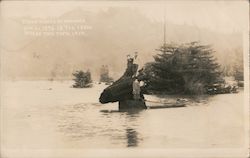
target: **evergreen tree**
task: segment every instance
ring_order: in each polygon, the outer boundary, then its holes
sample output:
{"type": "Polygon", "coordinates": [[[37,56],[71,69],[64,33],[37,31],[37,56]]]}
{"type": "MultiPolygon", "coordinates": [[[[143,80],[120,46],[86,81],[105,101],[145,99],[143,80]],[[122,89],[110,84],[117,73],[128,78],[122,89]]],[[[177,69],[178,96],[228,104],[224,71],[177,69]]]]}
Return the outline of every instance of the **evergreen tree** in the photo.
{"type": "Polygon", "coordinates": [[[206,86],[210,85],[214,83],[223,82],[220,70],[219,72],[220,67],[212,55],[213,51],[210,46],[202,45],[197,42],[192,42],[190,43],[181,45],[169,44],[165,44],[159,49],[160,53],[154,56],[154,62],[148,63],[143,71],[145,75],[144,80],[146,84],[146,89],[151,91],[163,93],[176,93],[197,94],[206,93],[206,86]]]}
{"type": "Polygon", "coordinates": [[[75,71],[77,72],[73,73],[73,76],[76,78],[72,79],[76,82],[75,83],[73,86],[75,88],[87,88],[92,86],[91,82],[92,84],[91,74],[89,70],[85,72],[81,71],[75,71]]]}

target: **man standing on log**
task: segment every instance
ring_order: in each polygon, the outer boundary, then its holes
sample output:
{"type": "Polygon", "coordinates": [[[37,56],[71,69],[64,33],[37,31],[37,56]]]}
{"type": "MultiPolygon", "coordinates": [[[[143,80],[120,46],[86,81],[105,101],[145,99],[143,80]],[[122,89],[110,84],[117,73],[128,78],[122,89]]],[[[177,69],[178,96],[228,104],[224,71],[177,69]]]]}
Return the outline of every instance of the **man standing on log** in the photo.
{"type": "Polygon", "coordinates": [[[134,81],[133,82],[133,86],[132,84],[133,88],[133,94],[134,100],[139,100],[140,98],[140,84],[137,78],[136,77],[134,81]]]}
{"type": "Polygon", "coordinates": [[[138,75],[138,72],[140,64],[139,61],[138,56],[138,52],[135,52],[134,55],[134,59],[133,57],[134,61],[134,64],[138,65],[137,66],[137,70],[134,75],[134,77],[138,75]]]}

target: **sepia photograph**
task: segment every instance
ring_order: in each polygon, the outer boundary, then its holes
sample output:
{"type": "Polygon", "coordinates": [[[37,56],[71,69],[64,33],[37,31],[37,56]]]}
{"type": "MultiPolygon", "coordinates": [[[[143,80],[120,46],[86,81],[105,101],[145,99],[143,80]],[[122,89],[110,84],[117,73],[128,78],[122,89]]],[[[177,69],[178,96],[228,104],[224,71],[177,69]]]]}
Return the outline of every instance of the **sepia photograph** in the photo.
{"type": "Polygon", "coordinates": [[[0,4],[0,77],[0,158],[145,158],[152,158],[156,157],[169,158],[249,158],[249,131],[249,28],[249,0],[243,0],[166,0],[160,1],[146,0],[142,1],[132,0],[125,1],[103,0],[96,1],[84,0],[62,0],[58,1],[48,0],[25,1],[21,0],[2,0],[0,4]]]}

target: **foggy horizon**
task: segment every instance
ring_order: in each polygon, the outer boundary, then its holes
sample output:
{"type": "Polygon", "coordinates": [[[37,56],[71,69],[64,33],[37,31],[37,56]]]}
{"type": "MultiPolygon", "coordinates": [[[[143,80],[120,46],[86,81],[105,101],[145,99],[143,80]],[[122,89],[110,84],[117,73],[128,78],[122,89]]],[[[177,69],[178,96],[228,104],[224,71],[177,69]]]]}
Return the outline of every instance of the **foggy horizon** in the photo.
{"type": "MultiPolygon", "coordinates": [[[[110,70],[110,76],[117,78],[124,73],[126,65],[126,55],[137,51],[142,65],[149,61],[153,61],[153,56],[158,53],[155,49],[159,48],[163,43],[163,20],[165,11],[166,27],[166,43],[173,42],[179,44],[195,41],[199,41],[205,45],[211,45],[216,52],[215,56],[223,67],[234,61],[224,61],[229,52],[233,58],[238,53],[243,53],[243,35],[247,27],[246,15],[247,7],[239,8],[245,5],[244,1],[239,2],[199,2],[195,4],[175,2],[165,2],[161,4],[144,3],[140,5],[132,3],[121,2],[113,4],[109,3],[94,5],[90,2],[80,3],[68,3],[60,5],[56,5],[53,3],[41,3],[38,5],[32,2],[18,3],[2,3],[3,17],[2,27],[3,37],[11,37],[3,40],[1,47],[3,73],[7,79],[38,79],[61,78],[70,79],[73,71],[80,70],[85,71],[89,69],[92,73],[94,80],[98,80],[99,76],[99,72],[102,65],[108,65],[110,70]],[[91,27],[84,31],[84,35],[74,36],[36,36],[24,34],[24,30],[27,25],[23,24],[24,19],[33,20],[43,20],[54,19],[71,20],[84,19],[84,25],[91,27]],[[39,12],[44,8],[48,9],[46,13],[39,12]],[[204,12],[202,6],[206,5],[204,12]],[[32,7],[27,10],[27,6],[32,7]]],[[[49,24],[49,25],[57,27],[57,24],[49,24]]],[[[35,25],[38,27],[44,25],[35,25]]]]}

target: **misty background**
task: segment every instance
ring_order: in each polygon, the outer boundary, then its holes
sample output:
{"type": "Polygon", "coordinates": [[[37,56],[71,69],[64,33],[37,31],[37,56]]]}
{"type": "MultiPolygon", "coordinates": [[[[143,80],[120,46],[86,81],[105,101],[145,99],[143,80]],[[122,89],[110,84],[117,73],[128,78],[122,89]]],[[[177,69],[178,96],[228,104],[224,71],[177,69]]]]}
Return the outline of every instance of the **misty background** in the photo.
{"type": "Polygon", "coordinates": [[[5,2],[1,3],[1,73],[5,79],[17,80],[58,79],[71,79],[73,71],[80,70],[90,70],[94,80],[99,80],[100,69],[102,65],[108,65],[110,71],[110,75],[116,79],[123,74],[126,64],[126,54],[132,54],[136,51],[139,52],[139,58],[142,65],[145,63],[153,60],[153,55],[158,53],[155,49],[159,48],[163,43],[164,15],[166,20],[166,42],[185,43],[195,41],[199,41],[203,44],[207,44],[212,46],[216,52],[214,54],[222,68],[226,69],[230,72],[235,65],[243,64],[243,35],[247,29],[248,12],[247,1],[231,2],[198,2],[192,3],[192,1],[184,2],[174,2],[170,1],[162,2],[121,2],[110,3],[110,2],[46,2],[32,2],[18,3],[5,2]],[[24,34],[22,20],[25,19],[46,19],[50,18],[63,19],[85,19],[87,25],[91,25],[92,29],[86,31],[86,36],[28,36],[24,34]]]}

